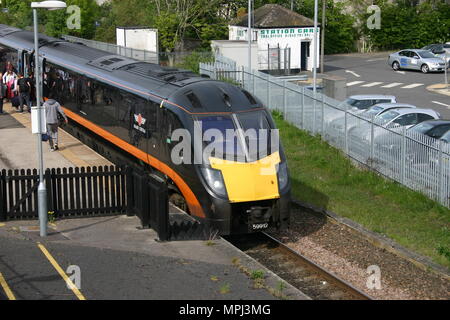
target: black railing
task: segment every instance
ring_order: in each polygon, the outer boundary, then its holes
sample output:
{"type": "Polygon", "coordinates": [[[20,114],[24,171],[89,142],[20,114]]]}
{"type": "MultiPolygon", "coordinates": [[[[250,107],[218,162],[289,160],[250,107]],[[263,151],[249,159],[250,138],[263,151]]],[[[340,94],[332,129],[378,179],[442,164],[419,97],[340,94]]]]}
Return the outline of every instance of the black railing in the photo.
{"type": "MultiPolygon", "coordinates": [[[[128,167],[105,166],[93,167],[47,169],[45,173],[45,181],[47,189],[48,210],[56,218],[85,217],[126,214],[131,215],[136,214],[140,219],[143,227],[152,227],[158,234],[161,241],[170,239],[168,196],[167,185],[142,171],[128,167]]],[[[38,218],[38,211],[37,192],[39,181],[39,175],[36,169],[20,170],[0,170],[0,221],[38,218]]]]}

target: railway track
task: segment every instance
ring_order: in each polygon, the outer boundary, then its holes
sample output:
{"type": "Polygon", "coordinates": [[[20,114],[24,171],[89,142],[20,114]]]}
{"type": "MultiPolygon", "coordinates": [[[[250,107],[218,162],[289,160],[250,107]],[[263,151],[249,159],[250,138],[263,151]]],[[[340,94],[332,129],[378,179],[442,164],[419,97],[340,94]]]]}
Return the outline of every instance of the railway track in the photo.
{"type": "Polygon", "coordinates": [[[372,298],[354,287],[345,281],[332,274],[305,257],[291,249],[276,239],[265,233],[259,233],[224,237],[227,241],[253,258],[283,279],[307,295],[314,300],[371,300],[372,298]]]}

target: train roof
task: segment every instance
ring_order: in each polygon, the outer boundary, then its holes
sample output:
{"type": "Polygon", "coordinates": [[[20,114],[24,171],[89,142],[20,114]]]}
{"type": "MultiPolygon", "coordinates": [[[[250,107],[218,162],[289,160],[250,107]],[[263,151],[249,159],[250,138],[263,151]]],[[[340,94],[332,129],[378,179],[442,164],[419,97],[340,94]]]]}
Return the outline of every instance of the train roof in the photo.
{"type": "MultiPolygon", "coordinates": [[[[78,73],[134,93],[148,99],[152,98],[158,102],[165,100],[182,111],[192,114],[241,112],[262,107],[262,103],[247,92],[231,84],[205,78],[190,71],[162,66],[125,57],[89,47],[83,44],[70,42],[40,34],[39,38],[40,54],[47,61],[78,73]]],[[[0,44],[30,52],[34,51],[34,36],[33,32],[20,29],[0,24],[0,44]]]]}
{"type": "MultiPolygon", "coordinates": [[[[200,76],[190,71],[166,67],[125,57],[89,47],[79,43],[74,43],[40,34],[39,37],[40,55],[44,57],[49,62],[58,64],[71,70],[97,78],[101,81],[108,80],[114,83],[127,87],[131,86],[139,91],[148,92],[161,98],[165,99],[169,98],[171,94],[179,88],[184,87],[190,84],[202,81],[211,81],[200,76]]],[[[5,25],[0,25],[0,42],[8,46],[29,51],[34,51],[34,33],[5,25]]]]}

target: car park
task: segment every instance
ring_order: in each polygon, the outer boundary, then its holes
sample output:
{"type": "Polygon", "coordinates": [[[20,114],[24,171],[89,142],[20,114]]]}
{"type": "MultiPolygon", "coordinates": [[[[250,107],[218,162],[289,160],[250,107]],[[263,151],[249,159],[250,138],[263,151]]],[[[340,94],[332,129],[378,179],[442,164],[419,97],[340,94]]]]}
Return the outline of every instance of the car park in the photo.
{"type": "Polygon", "coordinates": [[[390,55],[387,62],[389,66],[391,66],[393,70],[397,71],[401,69],[419,70],[425,73],[433,71],[444,71],[446,65],[445,61],[441,58],[437,57],[431,52],[427,50],[415,49],[407,49],[394,53],[390,55]]]}

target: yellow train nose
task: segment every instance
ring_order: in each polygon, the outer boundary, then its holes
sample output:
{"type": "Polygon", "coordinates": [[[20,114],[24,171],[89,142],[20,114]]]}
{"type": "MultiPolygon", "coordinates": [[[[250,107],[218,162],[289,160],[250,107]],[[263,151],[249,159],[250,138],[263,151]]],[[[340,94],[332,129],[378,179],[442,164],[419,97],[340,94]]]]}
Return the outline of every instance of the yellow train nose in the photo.
{"type": "Polygon", "coordinates": [[[280,198],[279,194],[276,165],[281,162],[279,152],[277,152],[254,162],[245,163],[213,158],[209,159],[212,168],[221,171],[227,191],[228,197],[230,202],[244,202],[280,198]]]}

